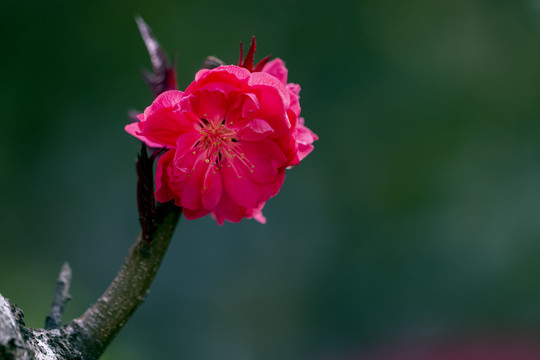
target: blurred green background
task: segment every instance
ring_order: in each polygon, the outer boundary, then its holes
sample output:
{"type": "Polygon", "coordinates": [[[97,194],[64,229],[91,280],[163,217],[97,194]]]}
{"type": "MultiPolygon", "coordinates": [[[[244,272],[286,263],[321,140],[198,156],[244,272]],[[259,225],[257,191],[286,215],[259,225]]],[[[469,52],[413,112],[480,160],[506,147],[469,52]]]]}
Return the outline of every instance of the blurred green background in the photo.
{"type": "Polygon", "coordinates": [[[268,225],[248,221],[219,227],[211,218],[189,221],[182,220],[148,298],[107,351],[103,359],[341,359],[398,342],[494,333],[513,334],[540,333],[540,42],[540,1],[425,0],[247,1],[18,1],[9,0],[3,7],[0,27],[2,35],[0,117],[0,292],[22,308],[29,326],[42,327],[54,293],[57,274],[63,261],[69,261],[73,269],[72,299],[64,319],[76,318],[107,288],[139,230],[136,206],[134,160],[140,144],[123,131],[129,109],[143,110],[153,99],[138,71],[151,65],[133,18],[141,14],[170,55],[177,55],[179,87],[186,88],[207,55],[215,55],[229,63],[237,62],[239,39],[248,44],[252,34],[258,39],[257,60],[270,53],[287,61],[290,81],[300,83],[302,112],[308,126],[321,137],[313,153],[288,174],[282,192],[265,206],[268,225]]]}

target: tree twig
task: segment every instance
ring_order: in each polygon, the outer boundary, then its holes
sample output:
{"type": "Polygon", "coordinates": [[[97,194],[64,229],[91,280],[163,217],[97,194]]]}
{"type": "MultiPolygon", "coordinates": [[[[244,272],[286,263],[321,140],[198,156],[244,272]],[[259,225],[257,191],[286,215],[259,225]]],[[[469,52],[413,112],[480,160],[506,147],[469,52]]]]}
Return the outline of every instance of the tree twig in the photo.
{"type": "Polygon", "coordinates": [[[66,261],[62,266],[57,282],[57,287],[56,291],[50,311],[46,318],[45,325],[45,329],[49,330],[59,328],[61,325],[63,313],[67,302],[71,299],[71,295],[69,294],[69,290],[72,276],[72,272],[69,265],[66,261]]]}

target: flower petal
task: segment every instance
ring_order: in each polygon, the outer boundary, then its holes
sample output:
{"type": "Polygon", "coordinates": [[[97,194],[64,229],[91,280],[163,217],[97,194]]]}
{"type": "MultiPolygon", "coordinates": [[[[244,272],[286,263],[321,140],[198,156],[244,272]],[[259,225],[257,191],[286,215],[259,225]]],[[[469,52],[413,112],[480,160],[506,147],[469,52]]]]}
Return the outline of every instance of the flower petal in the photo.
{"type": "Polygon", "coordinates": [[[248,217],[249,218],[253,218],[257,221],[262,224],[266,224],[266,217],[262,214],[262,210],[265,204],[266,203],[261,203],[257,208],[251,209],[249,210],[250,214],[248,217]]]}
{"type": "Polygon", "coordinates": [[[193,131],[195,122],[188,117],[182,116],[179,105],[183,96],[182,91],[172,90],[165,92],[158,96],[150,106],[145,109],[144,114],[144,120],[141,124],[141,134],[151,142],[161,144],[170,148],[175,146],[177,137],[186,132],[193,131]]]}
{"type": "Polygon", "coordinates": [[[251,141],[259,141],[271,135],[274,131],[270,125],[266,121],[262,119],[253,119],[246,122],[246,126],[238,131],[238,135],[240,140],[251,141]]]}
{"type": "Polygon", "coordinates": [[[195,145],[201,138],[201,134],[198,132],[190,132],[179,136],[176,142],[175,157],[175,161],[182,158],[195,147],[195,145]]]}
{"type": "MultiPolygon", "coordinates": [[[[256,89],[260,89],[262,88],[268,90],[263,93],[267,97],[266,101],[271,101],[271,104],[268,104],[269,106],[276,107],[276,109],[284,108],[288,108],[290,100],[289,99],[289,92],[285,85],[276,78],[266,73],[260,72],[258,73],[252,73],[248,83],[251,86],[256,89]],[[280,98],[280,101],[276,98],[272,98],[268,96],[276,91],[280,98]]],[[[261,101],[261,97],[259,94],[259,101],[261,101]]]]}
{"type": "Polygon", "coordinates": [[[198,89],[213,90],[222,90],[225,92],[229,92],[235,89],[248,90],[247,82],[251,74],[248,70],[234,65],[228,65],[226,66],[221,66],[211,70],[205,69],[201,70],[196,74],[194,83],[193,81],[186,89],[185,93],[190,94],[198,89]]]}
{"type": "Polygon", "coordinates": [[[172,164],[174,157],[174,150],[169,150],[158,159],[156,170],[155,181],[156,185],[155,196],[158,202],[164,203],[174,199],[176,204],[179,205],[179,200],[177,194],[181,193],[183,182],[186,176],[175,172],[172,164]]]}
{"type": "Polygon", "coordinates": [[[268,73],[269,74],[275,77],[281,82],[284,84],[287,84],[287,81],[288,71],[284,63],[280,58],[277,58],[269,62],[263,67],[262,72],[268,73]]]}
{"type": "Polygon", "coordinates": [[[161,142],[157,142],[150,139],[143,135],[143,131],[142,130],[144,126],[145,122],[135,122],[125,126],[125,131],[143,142],[148,146],[152,148],[161,148],[166,147],[170,148],[171,146],[165,143],[161,142]]]}
{"type": "Polygon", "coordinates": [[[271,197],[277,194],[283,182],[284,176],[284,171],[279,172],[270,182],[262,184],[254,182],[245,172],[245,167],[241,166],[236,167],[233,166],[229,167],[224,167],[222,171],[224,184],[226,191],[233,201],[242,206],[249,208],[255,208],[262,202],[266,201],[271,197]]]}
{"type": "Polygon", "coordinates": [[[211,211],[207,209],[203,208],[193,209],[183,208],[183,213],[187,220],[192,220],[203,217],[209,214],[211,211]]]}
{"type": "Polygon", "coordinates": [[[266,200],[264,195],[261,192],[258,185],[247,178],[242,168],[242,167],[235,168],[232,164],[231,167],[223,167],[223,180],[226,191],[234,202],[244,207],[252,208],[262,201],[266,200]]]}
{"type": "Polygon", "coordinates": [[[214,91],[197,91],[190,95],[186,96],[184,101],[189,102],[189,107],[192,113],[199,115],[194,117],[198,119],[199,117],[208,121],[212,121],[217,123],[226,117],[226,112],[229,106],[227,97],[223,91],[216,90],[214,91]]]}
{"type": "Polygon", "coordinates": [[[196,209],[201,207],[201,187],[203,182],[204,174],[208,167],[208,165],[203,162],[196,162],[193,170],[187,175],[187,179],[185,180],[181,195],[181,206],[185,208],[192,209],[196,209]]]}
{"type": "Polygon", "coordinates": [[[298,155],[298,161],[300,161],[302,160],[313,151],[314,147],[312,144],[298,144],[297,157],[298,155]]]}
{"type": "Polygon", "coordinates": [[[221,226],[225,220],[236,223],[240,221],[245,217],[248,216],[248,210],[244,207],[239,205],[224,191],[222,195],[219,203],[213,213],[214,218],[215,218],[221,226]]]}
{"type": "Polygon", "coordinates": [[[288,83],[287,86],[288,89],[294,94],[298,96],[301,90],[301,86],[295,83],[288,83]]]}
{"type": "Polygon", "coordinates": [[[220,173],[216,170],[214,166],[209,166],[205,175],[203,184],[202,197],[202,203],[203,207],[210,210],[214,209],[217,205],[220,199],[222,192],[222,181],[220,173]]]}
{"type": "Polygon", "coordinates": [[[300,161],[306,157],[314,148],[312,144],[314,141],[318,140],[318,136],[305,126],[304,125],[304,119],[300,118],[297,125],[296,131],[295,140],[298,146],[298,160],[300,161]]]}
{"type": "Polygon", "coordinates": [[[258,100],[255,94],[251,93],[246,93],[248,94],[241,94],[241,98],[243,98],[242,110],[241,115],[244,118],[248,118],[252,117],[255,112],[260,109],[259,101],[258,100]]]}
{"type": "Polygon", "coordinates": [[[285,164],[287,159],[280,148],[271,140],[266,139],[256,142],[243,141],[238,143],[238,151],[245,156],[232,160],[237,168],[241,168],[248,176],[250,180],[260,184],[269,183],[275,181],[279,171],[285,164]]]}

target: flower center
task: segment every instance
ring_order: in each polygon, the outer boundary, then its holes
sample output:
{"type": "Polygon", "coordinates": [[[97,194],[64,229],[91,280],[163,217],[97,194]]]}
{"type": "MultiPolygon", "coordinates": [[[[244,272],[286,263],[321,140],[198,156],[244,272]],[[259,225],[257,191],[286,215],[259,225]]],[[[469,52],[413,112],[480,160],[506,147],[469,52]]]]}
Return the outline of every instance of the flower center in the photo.
{"type": "Polygon", "coordinates": [[[203,118],[201,120],[201,127],[200,134],[202,135],[199,144],[201,152],[206,158],[207,163],[211,162],[219,164],[223,158],[229,151],[232,144],[236,142],[235,136],[236,132],[233,130],[226,127],[224,121],[216,122],[209,121],[203,118]]]}
{"type": "Polygon", "coordinates": [[[201,138],[195,147],[198,149],[202,159],[208,164],[218,170],[224,166],[231,168],[236,172],[239,178],[241,178],[235,165],[245,165],[253,173],[254,166],[245,156],[241,151],[239,144],[236,138],[237,132],[233,129],[227,127],[224,119],[216,122],[207,120],[201,117],[200,121],[201,131],[200,129],[201,138]],[[236,160],[241,163],[237,164],[236,160]]]}

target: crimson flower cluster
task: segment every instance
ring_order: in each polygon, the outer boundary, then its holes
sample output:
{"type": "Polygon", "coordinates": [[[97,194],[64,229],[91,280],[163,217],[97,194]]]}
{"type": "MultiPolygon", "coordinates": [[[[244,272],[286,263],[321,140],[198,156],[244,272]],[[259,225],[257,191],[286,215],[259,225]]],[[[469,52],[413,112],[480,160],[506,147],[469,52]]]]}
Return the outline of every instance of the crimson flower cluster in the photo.
{"type": "Polygon", "coordinates": [[[269,62],[268,56],[254,67],[253,58],[255,47],[254,41],[244,62],[241,53],[239,65],[228,65],[198,71],[194,80],[184,91],[170,90],[162,93],[138,117],[139,121],[126,126],[126,131],[151,147],[168,149],[158,160],[155,179],[156,187],[155,197],[158,202],[168,202],[173,200],[175,205],[182,207],[185,218],[194,219],[211,214],[221,226],[225,221],[238,222],[244,218],[253,218],[262,223],[267,222],[261,212],[267,200],[278,193],[283,183],[286,169],[296,165],[314,149],[312,143],[319,138],[304,125],[304,119],[300,117],[299,85],[287,82],[288,71],[281,59],[277,58],[269,62]]]}

